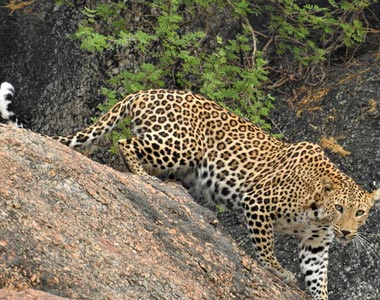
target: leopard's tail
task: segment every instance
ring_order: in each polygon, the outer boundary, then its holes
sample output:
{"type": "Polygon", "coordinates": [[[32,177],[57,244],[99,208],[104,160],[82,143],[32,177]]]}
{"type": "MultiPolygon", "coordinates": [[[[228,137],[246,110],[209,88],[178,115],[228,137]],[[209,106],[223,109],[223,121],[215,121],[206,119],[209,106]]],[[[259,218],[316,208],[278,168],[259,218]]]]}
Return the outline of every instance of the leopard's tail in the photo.
{"type": "Polygon", "coordinates": [[[97,140],[105,134],[112,131],[113,128],[122,120],[128,116],[130,108],[130,104],[135,98],[136,94],[131,94],[121,101],[117,103],[105,114],[96,122],[88,127],[72,135],[66,136],[56,136],[52,138],[66,145],[73,148],[88,144],[96,140],[97,140]]]}
{"type": "Polygon", "coordinates": [[[3,120],[5,120],[8,125],[10,125],[21,128],[23,127],[22,123],[20,123],[15,114],[13,110],[12,100],[14,95],[14,89],[13,85],[7,82],[3,82],[0,86],[0,115],[3,120]]]}

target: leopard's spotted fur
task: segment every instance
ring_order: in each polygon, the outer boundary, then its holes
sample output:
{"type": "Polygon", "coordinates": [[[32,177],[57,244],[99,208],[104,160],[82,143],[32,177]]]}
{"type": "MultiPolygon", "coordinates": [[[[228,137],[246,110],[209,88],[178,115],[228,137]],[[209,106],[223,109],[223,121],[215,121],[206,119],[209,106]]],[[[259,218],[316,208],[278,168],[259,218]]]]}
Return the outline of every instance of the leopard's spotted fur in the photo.
{"type": "Polygon", "coordinates": [[[65,137],[56,137],[59,141],[71,147],[75,147],[92,142],[111,130],[119,121],[128,116],[131,120],[133,135],[132,139],[119,141],[120,151],[129,170],[135,174],[147,175],[142,165],[148,164],[155,168],[174,172],[186,169],[193,173],[196,183],[211,199],[243,211],[258,261],[264,266],[285,280],[293,282],[294,276],[280,265],[274,254],[273,231],[277,230],[299,236],[299,255],[301,269],[305,276],[306,284],[314,299],[328,299],[327,290],[327,278],[328,248],[334,236],[343,243],[357,236],[357,231],[367,218],[370,208],[379,197],[380,192],[367,193],[350,178],[338,170],[325,155],[321,148],[317,145],[306,142],[295,144],[287,144],[275,139],[256,126],[222,108],[218,104],[199,95],[189,92],[169,90],[148,90],[129,95],[117,104],[95,124],[73,135],[65,137]]]}
{"type": "Polygon", "coordinates": [[[13,85],[7,82],[3,82],[0,86],[0,120],[4,121],[6,124],[21,128],[23,127],[22,123],[18,120],[13,110],[12,100],[14,95],[14,89],[13,85]]]}

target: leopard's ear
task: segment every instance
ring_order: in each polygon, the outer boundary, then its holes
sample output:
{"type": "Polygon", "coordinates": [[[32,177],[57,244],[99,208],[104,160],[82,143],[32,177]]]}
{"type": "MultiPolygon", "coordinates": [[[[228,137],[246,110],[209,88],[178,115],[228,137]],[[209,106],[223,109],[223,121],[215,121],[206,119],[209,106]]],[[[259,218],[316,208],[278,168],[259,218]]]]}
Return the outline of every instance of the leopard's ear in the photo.
{"type": "Polygon", "coordinates": [[[374,204],[375,202],[380,200],[380,189],[379,189],[372,191],[369,195],[369,197],[372,203],[374,204]]]}
{"type": "Polygon", "coordinates": [[[333,181],[328,176],[324,176],[320,178],[321,181],[320,181],[322,188],[322,192],[324,196],[328,196],[330,195],[332,191],[336,189],[336,187],[333,181]]]}

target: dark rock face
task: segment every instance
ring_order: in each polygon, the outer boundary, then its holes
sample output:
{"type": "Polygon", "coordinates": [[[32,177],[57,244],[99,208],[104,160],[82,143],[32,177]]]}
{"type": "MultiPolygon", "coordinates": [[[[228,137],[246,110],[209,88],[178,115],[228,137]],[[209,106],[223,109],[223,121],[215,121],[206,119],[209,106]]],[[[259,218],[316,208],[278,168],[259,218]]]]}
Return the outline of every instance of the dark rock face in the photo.
{"type": "MultiPolygon", "coordinates": [[[[28,121],[30,128],[34,131],[49,135],[68,134],[90,123],[90,118],[97,114],[96,105],[104,100],[100,92],[100,87],[104,85],[107,78],[104,68],[107,58],[82,51],[77,43],[68,37],[75,31],[80,15],[81,3],[74,7],[55,7],[53,1],[41,0],[34,3],[29,12],[18,11],[10,15],[6,9],[0,7],[0,81],[10,81],[16,87],[15,110],[20,118],[28,121]]],[[[318,142],[322,136],[333,137],[352,154],[343,158],[333,153],[327,153],[340,168],[368,190],[380,187],[380,153],[379,149],[380,141],[379,125],[380,121],[380,74],[378,70],[379,58],[375,54],[366,56],[344,69],[340,68],[330,75],[330,82],[323,93],[318,89],[303,91],[297,99],[288,99],[280,94],[271,118],[290,143],[304,140],[318,142]]],[[[380,299],[380,265],[379,261],[380,241],[379,208],[374,208],[368,221],[362,231],[369,240],[371,244],[358,250],[352,245],[345,246],[333,245],[330,254],[330,268],[329,282],[330,298],[336,300],[380,299]]],[[[284,265],[295,272],[299,272],[295,240],[288,236],[280,236],[277,248],[279,258],[284,265]]],[[[226,230],[241,241],[251,254],[244,226],[237,224],[236,216],[225,212],[220,218],[226,226],[226,230]]]]}
{"type": "Polygon", "coordinates": [[[63,134],[68,134],[89,123],[91,117],[95,114],[97,104],[104,100],[101,95],[100,88],[105,79],[102,69],[104,58],[81,51],[77,42],[72,40],[69,36],[76,30],[79,19],[81,6],[72,7],[60,6],[55,6],[55,1],[36,1],[28,9],[16,11],[12,14],[5,8],[0,8],[0,81],[7,81],[13,84],[16,90],[16,94],[14,103],[16,112],[22,119],[28,123],[28,127],[34,131],[50,135],[63,134]]]}

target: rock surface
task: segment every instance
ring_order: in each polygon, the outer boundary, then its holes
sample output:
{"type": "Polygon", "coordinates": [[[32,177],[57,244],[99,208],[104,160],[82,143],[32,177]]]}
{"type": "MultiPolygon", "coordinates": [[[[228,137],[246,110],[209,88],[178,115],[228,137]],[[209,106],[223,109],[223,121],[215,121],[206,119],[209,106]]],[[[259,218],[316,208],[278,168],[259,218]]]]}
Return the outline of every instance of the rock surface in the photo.
{"type": "Polygon", "coordinates": [[[33,288],[71,299],[167,299],[209,299],[242,299],[305,300],[305,296],[301,291],[287,286],[280,280],[264,270],[250,257],[242,252],[234,242],[219,231],[219,226],[211,212],[195,203],[183,188],[174,183],[166,184],[151,178],[143,179],[130,174],[124,174],[89,160],[78,153],[52,140],[26,130],[0,126],[0,175],[2,179],[0,190],[0,286],[19,290],[33,288]]]}
{"type": "Polygon", "coordinates": [[[18,292],[14,290],[8,289],[1,289],[0,292],[0,299],[3,300],[64,300],[69,298],[64,298],[57,296],[41,291],[30,289],[18,292]]]}

